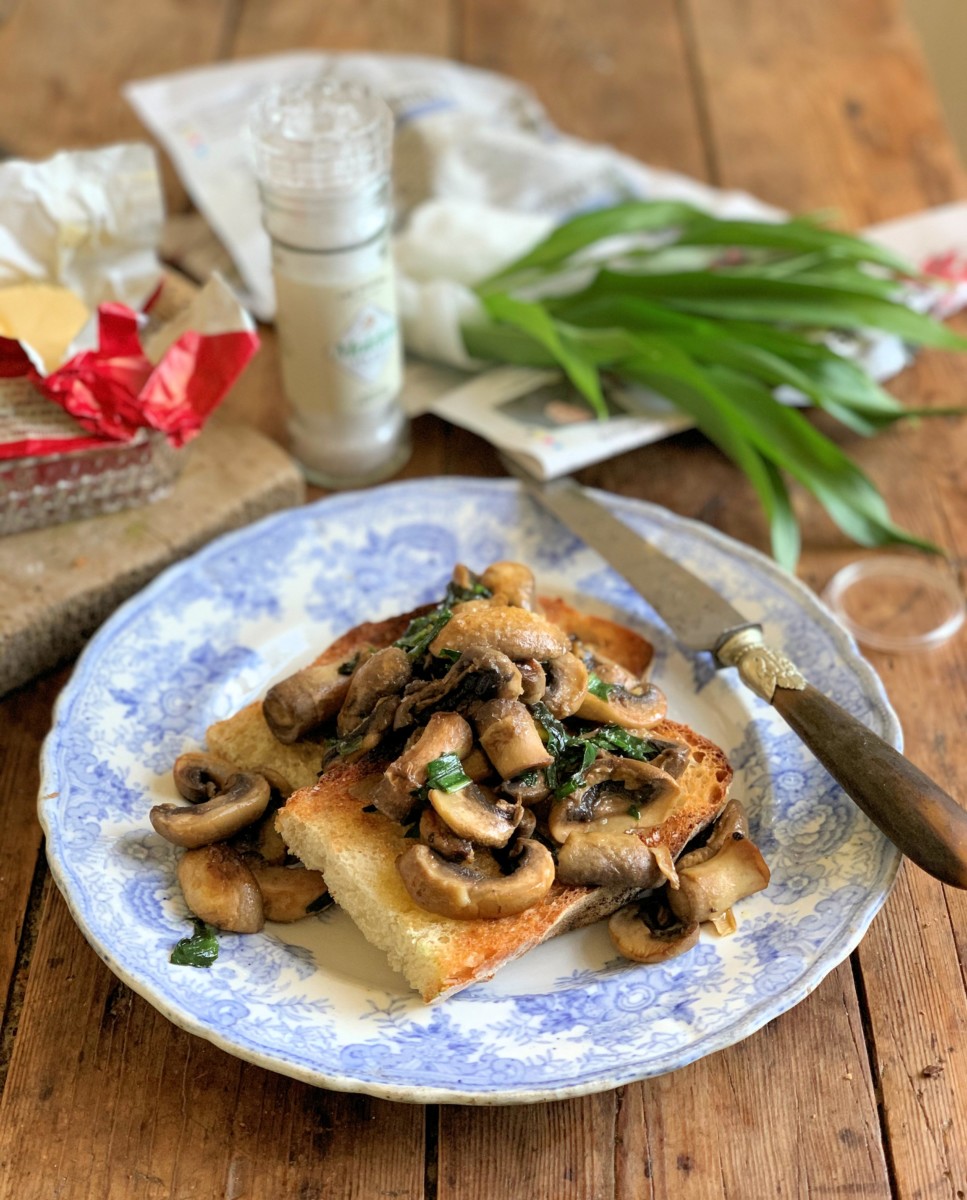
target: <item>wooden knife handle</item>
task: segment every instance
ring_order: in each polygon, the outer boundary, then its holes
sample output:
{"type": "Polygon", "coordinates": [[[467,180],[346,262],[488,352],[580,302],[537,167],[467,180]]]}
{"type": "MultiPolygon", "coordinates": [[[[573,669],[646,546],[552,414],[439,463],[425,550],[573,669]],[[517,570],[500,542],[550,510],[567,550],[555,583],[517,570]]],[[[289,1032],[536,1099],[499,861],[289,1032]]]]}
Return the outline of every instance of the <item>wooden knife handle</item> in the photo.
{"type": "Polygon", "coordinates": [[[881,738],[814,687],[808,684],[803,688],[776,687],[771,703],[855,803],[907,857],[938,880],[967,890],[967,812],[922,771],[881,738]]]}

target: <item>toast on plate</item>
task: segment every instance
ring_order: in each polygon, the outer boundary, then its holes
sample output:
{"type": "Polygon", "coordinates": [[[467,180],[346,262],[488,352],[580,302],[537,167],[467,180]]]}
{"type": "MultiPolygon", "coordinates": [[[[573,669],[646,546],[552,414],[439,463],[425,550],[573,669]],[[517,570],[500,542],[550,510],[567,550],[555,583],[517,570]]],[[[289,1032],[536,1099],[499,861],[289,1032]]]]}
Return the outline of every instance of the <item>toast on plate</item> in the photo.
{"type": "MultiPolygon", "coordinates": [[[[605,618],[581,611],[558,597],[535,596],[525,619],[511,597],[464,601],[425,652],[447,657],[435,680],[380,685],[397,691],[382,703],[391,720],[367,749],[344,735],[367,724],[345,718],[354,701],[346,682],[362,676],[359,665],[391,647],[435,610],[432,606],[348,631],[311,664],[330,696],[306,712],[301,694],[279,716],[282,686],[207,731],[208,749],[243,770],[273,769],[295,789],[274,822],[290,850],[308,867],[322,872],[333,898],[427,1002],[491,977],[500,967],[559,933],[600,920],[674,875],[674,862],[692,839],[716,820],[726,804],[732,771],[722,750],[700,734],[665,718],[663,696],[643,682],[653,649],[638,633],[605,618]],[[490,823],[506,820],[515,830],[476,843],[477,835],[451,816],[452,794],[429,786],[426,761],[403,771],[408,749],[450,718],[471,731],[457,756],[483,782],[490,823]],[[550,795],[544,776],[558,767],[544,742],[583,749],[585,736],[603,728],[620,730],[624,750],[602,742],[569,783],[556,778],[550,795]],[[492,671],[490,691],[453,690],[458,717],[439,696],[444,665],[474,657],[480,637],[490,645],[478,669],[492,671]],[[516,758],[513,779],[494,782],[493,767],[505,757],[508,722],[522,710],[529,729],[532,715],[543,740],[529,759],[516,758]],[[508,879],[544,876],[526,906],[506,899],[508,879]],[[652,744],[652,763],[629,760],[625,734],[652,744]],[[537,773],[543,795],[528,798],[517,784],[537,773]],[[615,825],[620,824],[620,853],[633,846],[633,868],[616,858],[615,825]],[[567,696],[576,672],[584,700],[574,712],[567,696]],[[591,803],[592,793],[611,804],[604,816],[591,803]],[[538,701],[522,704],[534,689],[533,675],[540,676],[538,701]],[[629,709],[616,707],[625,695],[629,709]]],[[[399,651],[382,655],[394,665],[399,651]]]]}

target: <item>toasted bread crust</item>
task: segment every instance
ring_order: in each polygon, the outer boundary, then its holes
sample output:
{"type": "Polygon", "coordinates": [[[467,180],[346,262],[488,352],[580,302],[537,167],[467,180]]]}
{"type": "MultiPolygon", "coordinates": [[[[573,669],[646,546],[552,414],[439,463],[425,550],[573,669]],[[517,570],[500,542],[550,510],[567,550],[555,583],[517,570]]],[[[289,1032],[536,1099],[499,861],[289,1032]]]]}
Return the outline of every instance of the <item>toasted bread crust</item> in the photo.
{"type": "MultiPolygon", "coordinates": [[[[637,888],[567,887],[556,883],[546,900],[518,915],[489,920],[458,920],[427,913],[411,900],[396,869],[396,859],[410,844],[402,826],[375,811],[368,811],[368,784],[380,777],[385,762],[374,758],[331,768],[314,786],[295,793],[277,817],[277,827],[292,851],[308,866],[322,871],[334,898],[372,942],[388,953],[392,965],[402,972],[427,1002],[491,977],[497,969],[551,937],[607,916],[632,898],[637,888]]],[[[655,727],[655,735],[688,742],[693,756],[680,782],[683,800],[662,825],[661,839],[676,857],[688,841],[715,819],[725,805],[732,771],[722,750],[688,727],[666,720],[655,727]]]]}

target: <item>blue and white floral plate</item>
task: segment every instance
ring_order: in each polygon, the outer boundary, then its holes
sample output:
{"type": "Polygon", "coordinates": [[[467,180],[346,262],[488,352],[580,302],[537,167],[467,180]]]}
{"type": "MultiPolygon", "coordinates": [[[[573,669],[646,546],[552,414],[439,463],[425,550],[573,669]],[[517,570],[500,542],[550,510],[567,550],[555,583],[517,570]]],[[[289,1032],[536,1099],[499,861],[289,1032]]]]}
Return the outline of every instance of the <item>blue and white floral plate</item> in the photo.
{"type": "MultiPolygon", "coordinates": [[[[581,1095],[673,1070],[749,1035],[805,997],[855,946],[888,894],[900,856],[831,781],[772,710],[725,673],[683,653],[642,598],[509,481],[449,478],[405,483],[330,498],[306,508],[283,512],[221,539],[167,572],[121,608],[92,641],[61,697],[45,751],[40,807],[52,870],[84,934],[113,971],[175,1023],[244,1059],[322,1086],[418,1102],[514,1103],[581,1095]],[[644,967],[616,958],[603,924],[562,936],[442,1004],[426,1007],[337,909],[251,936],[222,934],[217,964],[207,970],[169,965],[172,944],[191,930],[175,879],[176,852],[152,832],[147,815],[152,803],[175,798],[169,770],[178,753],[201,744],[207,725],[234,712],[361,619],[379,619],[438,597],[457,560],[477,569],[504,557],[530,563],[544,592],[557,592],[643,631],[658,647],[653,675],[668,693],[670,713],[723,745],[736,769],[734,792],[750,809],[756,839],[773,871],[770,887],[740,905],[738,933],[723,939],[707,933],[691,953],[661,966],[644,967]]],[[[891,742],[899,745],[900,730],[877,679],[850,639],[811,594],[762,556],[704,527],[643,503],[602,495],[612,510],[706,579],[751,618],[762,621],[770,641],[790,647],[809,679],[891,742]]]]}

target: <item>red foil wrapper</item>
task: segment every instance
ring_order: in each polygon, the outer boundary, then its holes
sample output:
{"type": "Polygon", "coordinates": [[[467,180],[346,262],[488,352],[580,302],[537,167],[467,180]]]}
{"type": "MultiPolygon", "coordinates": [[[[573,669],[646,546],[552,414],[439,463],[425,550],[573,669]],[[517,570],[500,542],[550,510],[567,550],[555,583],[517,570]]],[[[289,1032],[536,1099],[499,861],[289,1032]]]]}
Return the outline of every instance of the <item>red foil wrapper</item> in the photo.
{"type": "Polygon", "coordinates": [[[71,416],[86,434],[77,429],[75,437],[65,430],[28,434],[0,442],[0,459],[65,452],[133,441],[142,431],[161,431],[171,446],[180,447],[196,436],[258,348],[258,334],[248,329],[212,334],[187,331],[168,347],[156,365],[149,361],[141,344],[138,315],[121,304],[103,304],[98,310],[98,349],[80,352],[47,376],[41,375],[18,341],[0,337],[0,379],[23,379],[71,416]]]}

